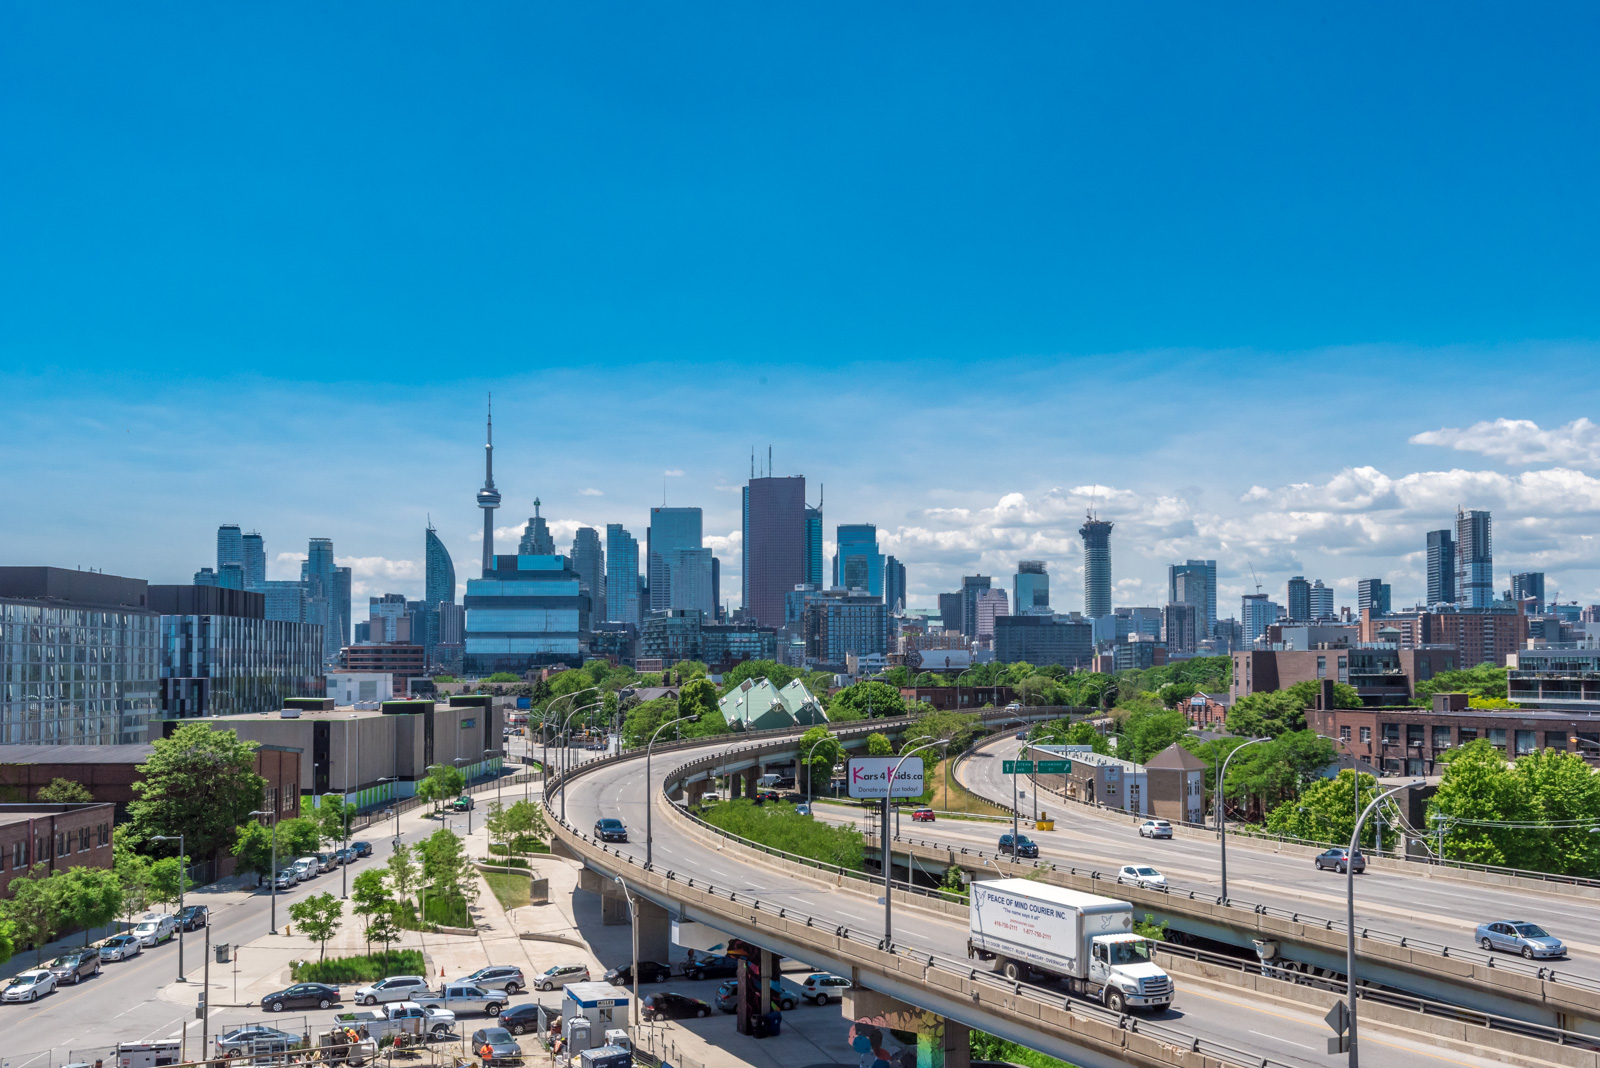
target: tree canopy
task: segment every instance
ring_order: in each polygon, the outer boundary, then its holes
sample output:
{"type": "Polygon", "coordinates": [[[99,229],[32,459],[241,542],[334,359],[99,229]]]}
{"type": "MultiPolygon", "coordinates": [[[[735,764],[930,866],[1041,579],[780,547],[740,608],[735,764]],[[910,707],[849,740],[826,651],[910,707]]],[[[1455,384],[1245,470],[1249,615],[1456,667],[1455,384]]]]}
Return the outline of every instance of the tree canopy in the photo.
{"type": "Polygon", "coordinates": [[[884,682],[868,680],[856,683],[840,690],[834,694],[828,704],[828,716],[832,721],[845,722],[870,718],[897,717],[907,714],[907,704],[899,689],[884,682]]]}
{"type": "Polygon", "coordinates": [[[1600,844],[1588,829],[1600,823],[1600,779],[1580,755],[1547,749],[1524,755],[1509,764],[1498,748],[1482,738],[1461,747],[1446,766],[1442,781],[1430,804],[1428,833],[1439,829],[1434,817],[1444,817],[1444,852],[1447,857],[1486,864],[1589,877],[1600,875],[1600,844]]]}
{"type": "Polygon", "coordinates": [[[238,826],[247,820],[251,811],[262,807],[265,780],[253,770],[256,743],[241,741],[233,730],[216,730],[202,722],[181,725],[170,737],[153,741],[154,751],[140,768],[141,778],[132,785],[137,798],[128,805],[128,823],[118,832],[139,845],[158,835],[183,835],[190,854],[212,860],[234,843],[238,826]]]}
{"type": "Polygon", "coordinates": [[[1417,697],[1425,701],[1437,693],[1466,693],[1476,698],[1505,701],[1508,694],[1508,679],[1507,668],[1489,663],[1484,663],[1471,668],[1440,672],[1429,679],[1417,682],[1414,689],[1417,697]]]}

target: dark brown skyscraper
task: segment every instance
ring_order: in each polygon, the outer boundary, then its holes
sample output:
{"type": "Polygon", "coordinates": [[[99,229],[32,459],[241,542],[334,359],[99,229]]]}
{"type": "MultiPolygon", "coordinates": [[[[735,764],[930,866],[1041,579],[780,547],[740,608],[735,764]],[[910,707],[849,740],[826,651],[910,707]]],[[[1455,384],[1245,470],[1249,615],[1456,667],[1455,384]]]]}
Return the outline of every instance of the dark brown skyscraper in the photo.
{"type": "Polygon", "coordinates": [[[807,554],[805,481],[803,476],[751,478],[744,492],[743,543],[744,566],[743,599],[746,616],[768,626],[783,627],[785,620],[785,596],[794,586],[807,581],[807,554]]]}

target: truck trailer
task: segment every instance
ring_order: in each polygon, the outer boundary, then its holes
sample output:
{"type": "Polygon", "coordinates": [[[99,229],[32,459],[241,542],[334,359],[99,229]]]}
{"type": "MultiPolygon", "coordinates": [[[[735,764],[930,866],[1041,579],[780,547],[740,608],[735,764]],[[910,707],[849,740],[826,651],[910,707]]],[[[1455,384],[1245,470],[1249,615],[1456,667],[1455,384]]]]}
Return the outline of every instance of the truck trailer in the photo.
{"type": "Polygon", "coordinates": [[[971,883],[969,958],[994,961],[995,970],[1013,980],[1026,979],[1029,969],[1064,982],[1072,994],[1102,1001],[1118,1013],[1132,1009],[1162,1010],[1170,1006],[1175,988],[1169,976],[1152,961],[1152,943],[1133,932],[1133,909],[1130,903],[1024,879],[1010,878],[971,883]]]}

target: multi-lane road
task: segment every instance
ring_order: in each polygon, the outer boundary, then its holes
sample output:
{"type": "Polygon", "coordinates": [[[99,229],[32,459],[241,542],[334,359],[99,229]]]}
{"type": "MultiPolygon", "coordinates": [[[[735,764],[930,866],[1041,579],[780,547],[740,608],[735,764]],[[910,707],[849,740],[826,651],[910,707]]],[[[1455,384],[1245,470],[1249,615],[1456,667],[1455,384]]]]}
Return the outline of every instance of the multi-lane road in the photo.
{"type": "MultiPolygon", "coordinates": [[[[884,910],[871,896],[835,890],[744,859],[741,854],[719,849],[687,831],[683,818],[658,808],[653,825],[653,853],[656,870],[669,869],[788,908],[862,931],[882,931],[884,910]]],[[[1330,1063],[1324,1052],[1328,1029],[1315,1014],[1303,1014],[1220,988],[1180,980],[1174,1008],[1159,1017],[1180,1030],[1242,1050],[1257,1050],[1289,1065],[1320,1066],[1330,1063]]],[[[583,829],[602,817],[619,817],[632,831],[630,844],[613,846],[643,862],[646,791],[643,760],[623,760],[596,769],[569,781],[568,820],[583,829]]],[[[967,924],[918,909],[902,907],[895,911],[895,941],[949,957],[966,957],[967,924]]],[[[1371,1036],[1364,1047],[1369,1065],[1398,1066],[1493,1063],[1468,1055],[1383,1036],[1371,1036]]],[[[654,787],[658,794],[667,770],[686,759],[682,751],[658,756],[654,762],[654,787]]],[[[695,757],[717,751],[716,747],[695,749],[695,757]]]]}

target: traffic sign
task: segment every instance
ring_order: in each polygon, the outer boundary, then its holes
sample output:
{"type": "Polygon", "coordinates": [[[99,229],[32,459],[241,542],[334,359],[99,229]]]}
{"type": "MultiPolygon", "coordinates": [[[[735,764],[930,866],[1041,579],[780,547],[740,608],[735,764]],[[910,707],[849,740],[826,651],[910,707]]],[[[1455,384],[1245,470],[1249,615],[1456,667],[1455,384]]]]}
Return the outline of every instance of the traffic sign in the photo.
{"type": "Polygon", "coordinates": [[[1041,774],[1064,774],[1068,772],[1070,761],[1062,760],[1043,760],[1037,762],[1037,771],[1041,774]]]}
{"type": "Polygon", "coordinates": [[[1065,774],[1069,768],[1070,761],[1062,760],[1042,760],[1037,762],[1030,760],[1005,760],[1003,764],[1003,774],[1028,774],[1036,771],[1041,774],[1065,774]]]}
{"type": "Polygon", "coordinates": [[[1003,762],[1003,774],[1008,774],[1029,773],[1034,771],[1034,762],[1030,760],[1007,760],[1003,762]]]}
{"type": "Polygon", "coordinates": [[[1348,1011],[1346,1003],[1342,1000],[1334,1003],[1324,1018],[1327,1023],[1334,1032],[1339,1035],[1344,1035],[1348,1028],[1348,1011]]]}

